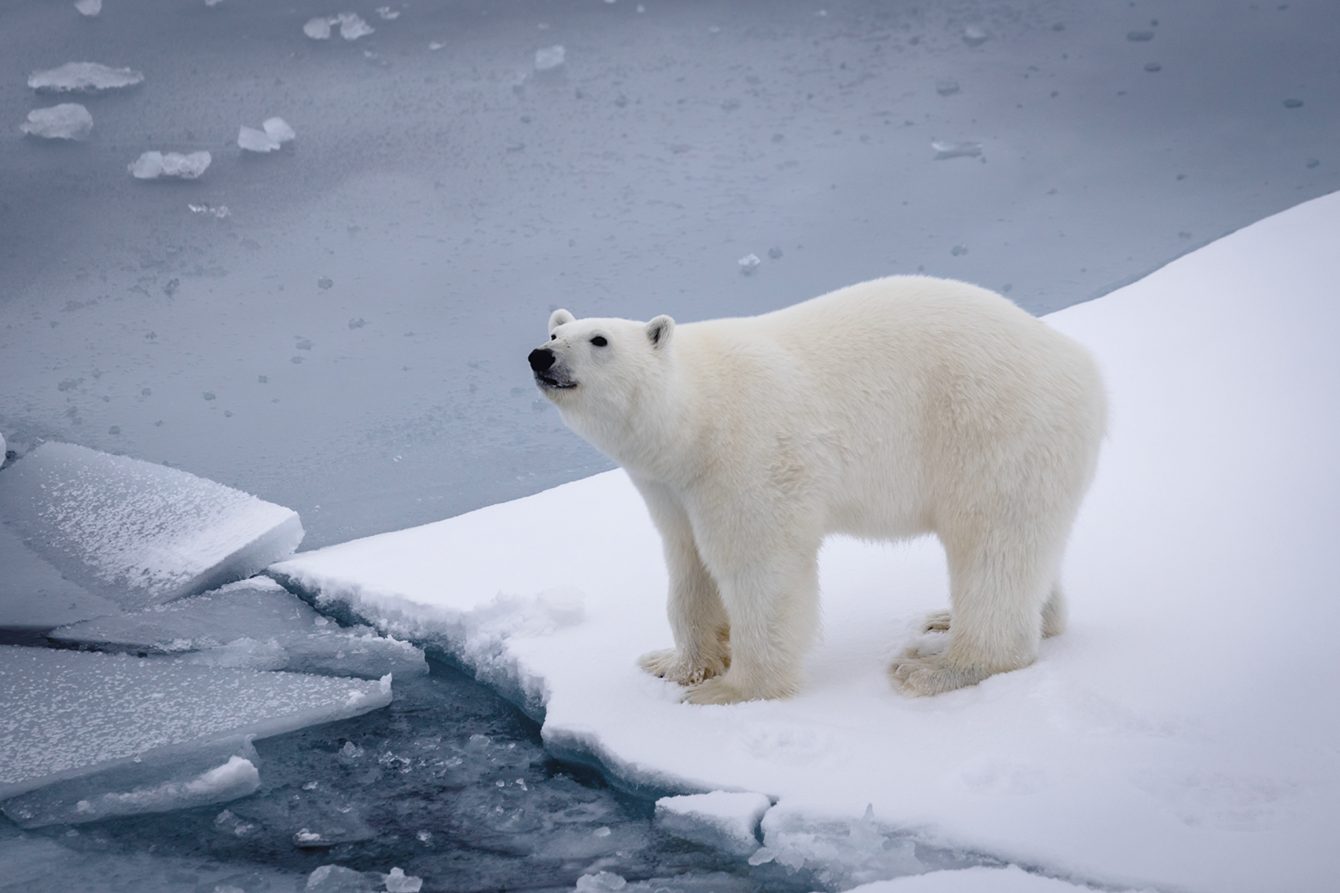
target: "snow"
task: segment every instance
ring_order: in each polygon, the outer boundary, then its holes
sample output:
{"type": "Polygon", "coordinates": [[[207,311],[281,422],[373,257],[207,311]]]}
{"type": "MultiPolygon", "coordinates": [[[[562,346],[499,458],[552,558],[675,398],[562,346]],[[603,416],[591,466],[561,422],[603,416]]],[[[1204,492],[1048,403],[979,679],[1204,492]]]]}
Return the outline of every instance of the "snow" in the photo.
{"type": "Polygon", "coordinates": [[[80,141],[87,139],[91,132],[93,124],[92,116],[82,104],[64,103],[52,107],[35,109],[28,113],[27,121],[20,126],[21,131],[29,135],[47,139],[62,139],[80,141]]]}
{"type": "Polygon", "coordinates": [[[186,472],[68,444],[47,441],[0,474],[0,517],[20,533],[27,544],[68,578],[89,591],[129,608],[142,608],[247,577],[268,564],[292,553],[302,538],[301,522],[293,511],[186,472]]]}
{"type": "Polygon", "coordinates": [[[682,795],[657,799],[655,816],[658,827],[676,836],[726,852],[749,857],[760,848],[757,838],[761,818],[772,804],[769,798],[758,793],[715,791],[704,794],[682,795]]]}
{"type": "Polygon", "coordinates": [[[94,94],[137,86],[144,81],[144,74],[129,68],[113,68],[99,63],[81,62],[71,62],[54,69],[34,72],[28,79],[28,86],[39,93],[87,93],[94,94]]]}
{"type": "Polygon", "coordinates": [[[143,152],[134,162],[128,165],[128,169],[135,179],[149,180],[164,177],[186,179],[196,179],[209,167],[213,156],[207,151],[199,151],[186,154],[171,152],[164,153],[156,150],[143,152]]]}
{"type": "Polygon", "coordinates": [[[199,665],[242,667],[378,679],[391,672],[399,679],[429,672],[422,650],[406,642],[380,636],[368,627],[341,628],[265,577],[233,583],[205,595],[182,599],[135,613],[123,614],[76,623],[50,632],[46,636],[55,642],[112,651],[183,655],[188,661],[199,665]]]}
{"type": "Polygon", "coordinates": [[[1037,664],[934,699],[908,700],[892,692],[883,670],[891,654],[922,637],[916,624],[947,601],[943,553],[931,539],[890,547],[834,538],[821,555],[825,638],[808,660],[808,686],[794,700],[709,708],[681,705],[677,688],[638,671],[637,655],[669,644],[660,543],[632,486],[617,470],[431,525],[302,553],[270,571],[323,606],[417,641],[438,644],[544,719],[544,740],[552,753],[595,762],[630,788],[666,792],[753,791],[776,801],[763,817],[764,847],[753,858],[806,867],[839,888],[934,868],[912,843],[974,852],[1059,879],[983,869],[894,882],[888,889],[1066,889],[1065,883],[1209,891],[1325,888],[1340,870],[1331,836],[1340,823],[1340,711],[1332,694],[1340,678],[1329,637],[1340,618],[1327,556],[1337,530],[1340,362],[1333,345],[1340,307],[1328,298],[1340,273],[1332,236],[1340,224],[1339,192],[1295,207],[1222,239],[1103,299],[1055,313],[1047,320],[1094,350],[1108,383],[1113,417],[1098,476],[1075,529],[1065,571],[1073,610],[1070,632],[1044,643],[1037,664]],[[535,623],[554,591],[580,592],[582,609],[557,622],[535,623]],[[510,605],[519,620],[500,629],[498,612],[510,605]]]}
{"type": "Polygon", "coordinates": [[[391,698],[390,676],[374,681],[181,665],[178,661],[152,661],[125,656],[0,645],[0,798],[11,797],[55,782],[137,762],[164,761],[248,736],[264,737],[385,707],[391,698]]]}

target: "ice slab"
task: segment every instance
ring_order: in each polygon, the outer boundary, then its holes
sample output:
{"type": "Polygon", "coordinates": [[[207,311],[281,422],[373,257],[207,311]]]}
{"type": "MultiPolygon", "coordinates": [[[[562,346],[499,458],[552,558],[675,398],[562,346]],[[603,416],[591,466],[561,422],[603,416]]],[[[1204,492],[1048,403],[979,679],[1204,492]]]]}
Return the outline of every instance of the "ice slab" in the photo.
{"type": "Polygon", "coordinates": [[[33,110],[28,113],[27,121],[19,126],[24,134],[46,139],[60,139],[78,141],[86,140],[91,133],[93,122],[92,116],[83,105],[72,103],[64,103],[55,106],[33,110]]]}
{"type": "Polygon", "coordinates": [[[263,122],[262,129],[251,128],[244,125],[240,128],[237,142],[240,148],[247,151],[259,153],[267,153],[279,149],[286,143],[295,139],[296,133],[282,118],[272,117],[263,122]]]}
{"type": "Polygon", "coordinates": [[[105,615],[121,613],[121,607],[109,599],[90,593],[82,587],[66,579],[50,564],[25,545],[17,532],[0,517],[0,611],[0,631],[46,631],[58,626],[105,615]]]}
{"type": "Polygon", "coordinates": [[[1055,313],[1048,322],[1091,347],[1105,373],[1113,412],[1098,477],[1075,528],[1064,573],[1072,607],[1070,632],[1045,642],[1035,665],[935,699],[906,699],[893,692],[884,673],[890,654],[918,641],[925,613],[946,607],[947,581],[942,549],[929,539],[891,548],[832,538],[820,556],[825,636],[807,661],[808,683],[791,701],[694,708],[677,702],[681,690],[637,670],[637,655],[670,645],[660,542],[632,485],[617,471],[427,526],[306,553],[272,568],[322,603],[407,637],[443,641],[483,677],[504,673],[536,703],[550,750],[597,760],[626,783],[675,791],[754,790],[778,799],[761,823],[772,858],[856,877],[915,828],[917,839],[1037,868],[1072,882],[1224,893],[1270,889],[1321,889],[1340,873],[1340,856],[1331,839],[1340,817],[1340,703],[1331,695],[1340,685],[1331,633],[1340,623],[1330,551],[1338,530],[1340,423],[1328,408],[1340,405],[1340,303],[1330,299],[1340,268],[1332,242],[1340,222],[1340,193],[1304,204],[1232,234],[1099,301],[1055,313]],[[536,635],[497,635],[492,650],[470,648],[477,611],[507,599],[525,617],[541,593],[562,587],[582,593],[583,613],[536,635]],[[866,845],[838,846],[855,833],[866,845]]]}
{"type": "Polygon", "coordinates": [[[759,849],[758,833],[761,819],[771,805],[770,798],[758,793],[715,791],[709,793],[666,797],[657,800],[655,810],[655,823],[663,830],[676,836],[736,855],[751,856],[759,849]]]}
{"type": "Polygon", "coordinates": [[[262,737],[361,714],[391,702],[391,677],[373,681],[180,665],[177,661],[149,660],[127,656],[0,645],[0,800],[64,780],[131,765],[136,759],[151,762],[247,736],[262,737]]]}
{"type": "Polygon", "coordinates": [[[144,81],[144,74],[129,68],[114,68],[97,63],[83,62],[71,62],[54,69],[33,72],[28,79],[28,86],[40,93],[88,93],[93,94],[136,86],[144,81]]]}
{"type": "Polygon", "coordinates": [[[407,642],[379,635],[369,627],[342,628],[264,576],[234,583],[204,595],[181,599],[141,611],[73,624],[50,632],[47,637],[55,641],[111,651],[183,655],[187,661],[199,665],[287,671],[378,679],[392,672],[398,679],[429,672],[422,650],[407,642]]]}
{"type": "Polygon", "coordinates": [[[137,179],[155,179],[162,177],[185,179],[196,179],[209,167],[213,156],[207,151],[201,151],[185,154],[171,152],[165,153],[155,150],[143,152],[134,162],[127,165],[131,175],[137,179]]]}
{"type": "Polygon", "coordinates": [[[92,592],[133,610],[213,588],[249,575],[296,550],[303,533],[297,513],[256,497],[181,471],[69,444],[46,442],[0,474],[0,515],[20,533],[26,543],[70,579],[92,592]]]}

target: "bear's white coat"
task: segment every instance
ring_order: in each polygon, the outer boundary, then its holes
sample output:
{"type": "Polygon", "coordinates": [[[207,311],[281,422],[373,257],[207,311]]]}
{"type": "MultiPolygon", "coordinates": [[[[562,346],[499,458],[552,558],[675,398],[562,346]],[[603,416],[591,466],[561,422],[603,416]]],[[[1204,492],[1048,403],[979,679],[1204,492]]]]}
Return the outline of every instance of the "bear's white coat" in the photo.
{"type": "Polygon", "coordinates": [[[892,663],[890,677],[905,694],[931,696],[1033,663],[1042,637],[1063,632],[1067,613],[1059,576],[1067,536],[1095,469],[1105,425],[1105,392],[1095,363],[1084,348],[997,294],[962,282],[915,276],[868,281],[766,315],[676,325],[667,315],[645,322],[551,314],[549,342],[530,355],[538,387],[559,409],[566,424],[628,470],[662,536],[670,582],[668,610],[675,648],[642,656],[645,670],[690,687],[686,701],[717,704],[789,696],[801,685],[801,663],[819,628],[817,556],[824,535],[842,533],[868,539],[899,540],[934,532],[947,551],[951,612],[932,615],[926,629],[949,629],[948,644],[940,653],[905,652],[892,663]]]}

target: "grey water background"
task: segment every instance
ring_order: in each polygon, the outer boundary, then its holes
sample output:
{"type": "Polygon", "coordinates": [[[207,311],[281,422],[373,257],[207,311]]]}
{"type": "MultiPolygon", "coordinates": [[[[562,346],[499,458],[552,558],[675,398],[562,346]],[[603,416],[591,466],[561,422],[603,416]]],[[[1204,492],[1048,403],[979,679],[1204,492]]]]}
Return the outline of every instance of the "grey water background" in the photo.
{"type": "MultiPolygon", "coordinates": [[[[310,548],[451,516],[610,468],[535,395],[524,359],[556,305],[587,315],[698,319],[765,311],[873,276],[917,271],[983,283],[1039,314],[1100,296],[1223,234],[1340,186],[1340,3],[1222,0],[1042,0],[1009,3],[750,0],[473,0],[392,4],[298,0],[105,0],[101,15],[86,19],[67,2],[3,0],[0,28],[0,431],[20,455],[45,437],[170,464],[299,510],[310,548]],[[89,142],[65,146],[20,135],[27,111],[63,100],[33,94],[27,75],[71,60],[141,69],[141,88],[82,99],[96,122],[89,142]],[[135,182],[125,167],[147,149],[212,152],[213,164],[198,182],[135,182]],[[278,114],[298,131],[293,147],[266,157],[241,153],[236,131],[278,114]],[[354,10],[376,30],[355,41],[304,37],[307,19],[354,10]],[[937,159],[936,142],[980,144],[980,154],[937,159]],[[535,52],[560,44],[564,65],[538,72],[535,52]]],[[[432,677],[402,685],[388,710],[257,743],[265,789],[234,807],[112,821],[46,835],[56,850],[7,850],[17,833],[0,820],[1,890],[57,882],[69,889],[276,889],[325,862],[423,873],[427,889],[522,889],[567,885],[594,863],[636,879],[679,873],[683,889],[804,889],[807,878],[754,873],[656,833],[648,805],[545,755],[533,724],[450,668],[436,663],[432,677]],[[344,848],[314,853],[291,846],[292,824],[348,820],[344,848]]]]}

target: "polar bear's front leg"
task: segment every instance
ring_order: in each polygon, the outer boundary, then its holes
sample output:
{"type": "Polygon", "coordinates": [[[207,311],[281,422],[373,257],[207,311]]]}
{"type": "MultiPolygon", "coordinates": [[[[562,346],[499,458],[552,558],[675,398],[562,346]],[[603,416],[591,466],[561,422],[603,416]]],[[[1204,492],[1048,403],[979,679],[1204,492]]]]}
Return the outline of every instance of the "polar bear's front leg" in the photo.
{"type": "Polygon", "coordinates": [[[704,565],[695,543],[688,516],[670,489],[654,482],[635,480],[663,540],[663,547],[669,578],[667,612],[675,644],[674,648],[646,653],[639,658],[639,666],[652,674],[683,685],[695,685],[726,672],[731,662],[729,620],[716,583],[704,565]]]}
{"type": "Polygon", "coordinates": [[[784,698],[797,693],[802,682],[801,665],[819,630],[817,559],[818,544],[811,550],[762,557],[735,574],[722,574],[722,599],[731,618],[731,663],[727,672],[692,688],[683,699],[692,704],[731,704],[745,701],[784,698]]]}

